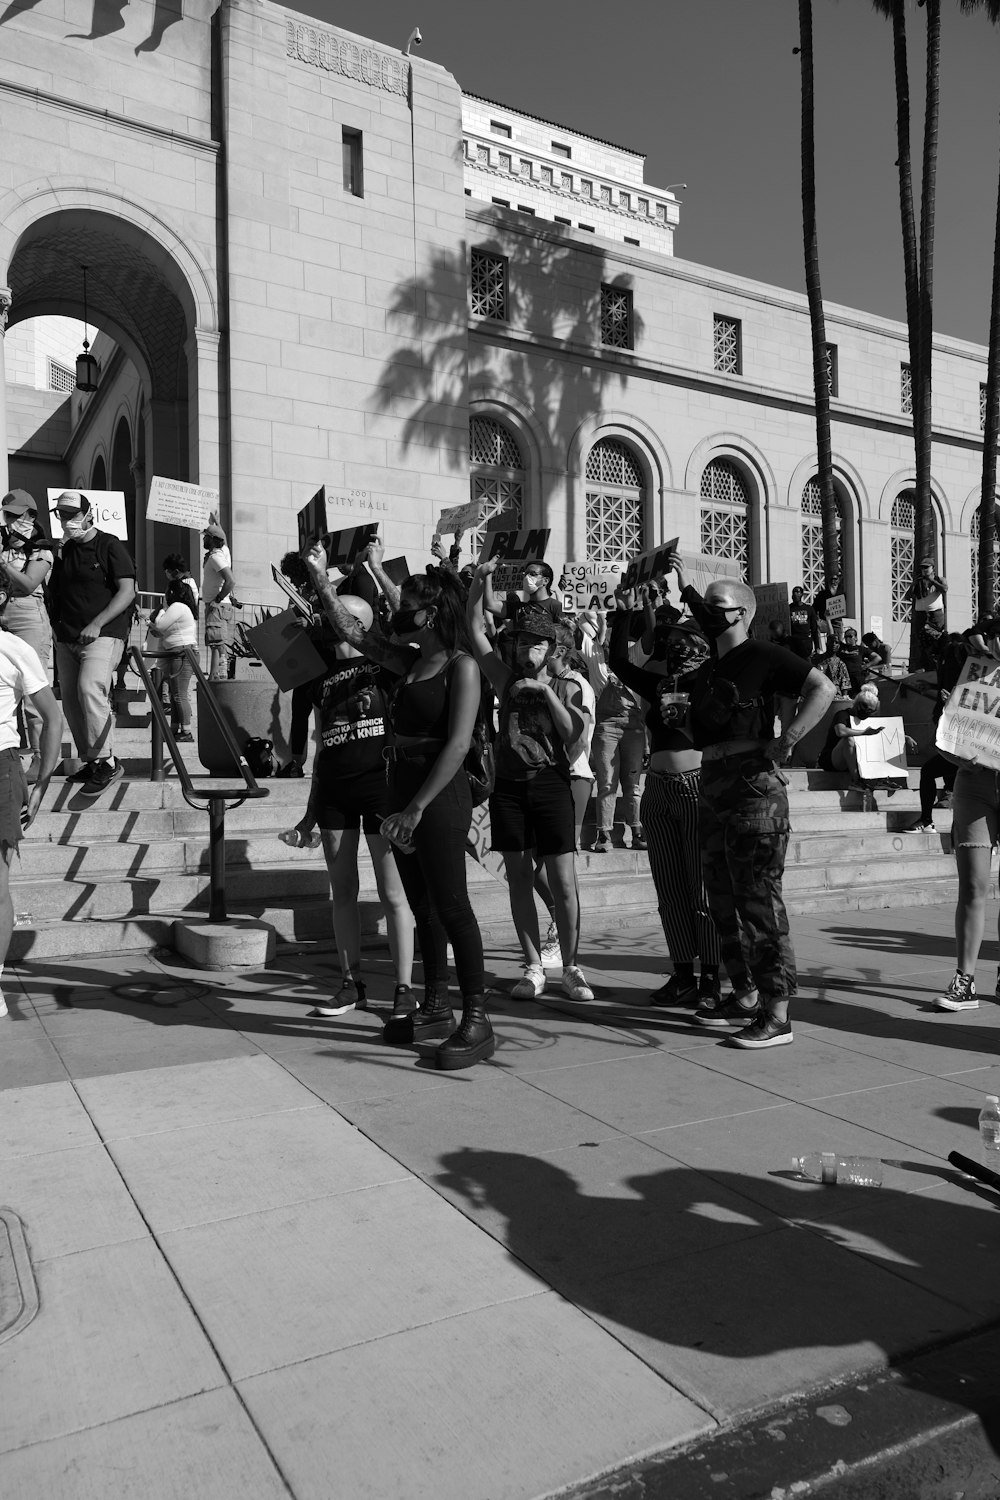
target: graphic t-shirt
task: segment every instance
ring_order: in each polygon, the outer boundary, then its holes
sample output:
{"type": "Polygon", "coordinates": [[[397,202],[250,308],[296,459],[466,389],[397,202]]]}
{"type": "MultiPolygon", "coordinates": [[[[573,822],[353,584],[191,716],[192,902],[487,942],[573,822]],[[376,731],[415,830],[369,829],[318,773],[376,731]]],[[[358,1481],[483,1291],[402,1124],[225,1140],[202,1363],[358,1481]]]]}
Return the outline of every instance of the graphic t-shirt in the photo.
{"type": "Polygon", "coordinates": [[[815,610],[809,605],[792,603],[789,608],[791,633],[793,637],[812,639],[816,622],[815,610]]]}
{"type": "MultiPolygon", "coordinates": [[[[529,692],[515,696],[511,691],[517,679],[512,678],[503,691],[499,708],[499,730],[495,746],[496,774],[498,779],[521,781],[530,780],[542,770],[553,768],[569,776],[569,760],[567,747],[557,733],[545,696],[539,693],[529,692]]],[[[570,678],[550,679],[549,686],[564,705],[568,706],[577,700],[579,689],[570,678]]]]}
{"type": "Polygon", "coordinates": [[[323,761],[335,764],[337,777],[352,776],[384,767],[383,750],[386,743],[386,719],[389,696],[398,677],[384,666],[360,656],[333,661],[325,675],[317,681],[314,700],[319,711],[323,761]]]}

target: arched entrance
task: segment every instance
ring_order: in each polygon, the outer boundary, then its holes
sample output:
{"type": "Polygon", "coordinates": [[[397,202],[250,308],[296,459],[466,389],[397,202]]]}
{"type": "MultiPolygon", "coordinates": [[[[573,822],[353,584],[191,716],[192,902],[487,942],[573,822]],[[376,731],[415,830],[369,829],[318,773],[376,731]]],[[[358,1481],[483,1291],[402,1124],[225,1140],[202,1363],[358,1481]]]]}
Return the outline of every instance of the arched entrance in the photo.
{"type": "MultiPolygon", "coordinates": [[[[100,431],[108,463],[93,461],[91,487],[125,491],[130,548],[134,552],[141,587],[157,587],[162,557],[172,551],[196,557],[198,540],[191,532],[144,519],[148,487],[153,474],[197,482],[205,469],[198,446],[200,424],[197,399],[199,348],[196,300],[178,262],[153,235],[136,224],[97,209],[76,207],[55,210],[32,222],[19,236],[5,275],[12,294],[9,325],[50,313],[83,317],[83,267],[87,266],[87,299],[91,341],[98,329],[115,342],[116,350],[101,341],[103,357],[98,391],[85,397],[74,394],[70,451],[100,431]],[[142,413],[143,432],[134,434],[122,410],[142,413]],[[103,485],[98,485],[99,467],[107,474],[103,485]],[[134,462],[137,451],[145,456],[144,465],[134,462]]],[[[209,481],[218,471],[218,432],[213,430],[214,462],[208,462],[209,481]]]]}

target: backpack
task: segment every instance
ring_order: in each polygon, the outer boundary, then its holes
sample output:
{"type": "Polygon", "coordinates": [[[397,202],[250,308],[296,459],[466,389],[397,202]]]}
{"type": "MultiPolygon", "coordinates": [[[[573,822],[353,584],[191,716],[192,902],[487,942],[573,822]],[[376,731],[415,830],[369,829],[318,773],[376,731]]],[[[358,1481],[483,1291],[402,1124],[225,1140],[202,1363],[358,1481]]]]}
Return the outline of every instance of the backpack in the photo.
{"type": "MultiPolygon", "coordinates": [[[[478,806],[485,802],[493,792],[495,783],[495,757],[491,734],[492,722],[491,710],[493,698],[492,692],[484,683],[481,688],[480,701],[471,741],[463,765],[469,785],[473,806],[478,806]]],[[[452,657],[446,669],[449,692],[452,669],[456,658],[452,657]]]]}
{"type": "Polygon", "coordinates": [[[261,737],[253,737],[248,739],[244,750],[244,755],[248,768],[255,777],[265,778],[273,775],[275,767],[272,741],[261,737]]]}

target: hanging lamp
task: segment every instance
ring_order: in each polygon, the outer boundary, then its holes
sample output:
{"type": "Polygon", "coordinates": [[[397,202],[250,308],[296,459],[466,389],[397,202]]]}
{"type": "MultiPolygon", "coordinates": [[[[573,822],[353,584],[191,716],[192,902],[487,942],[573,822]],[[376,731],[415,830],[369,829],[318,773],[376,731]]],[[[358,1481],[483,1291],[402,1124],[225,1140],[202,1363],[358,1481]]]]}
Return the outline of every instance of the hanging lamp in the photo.
{"type": "Polygon", "coordinates": [[[88,266],[82,265],[85,332],[82,352],[76,357],[76,389],[83,392],[92,392],[98,389],[100,370],[98,360],[90,351],[88,336],[87,277],[88,266]]]}

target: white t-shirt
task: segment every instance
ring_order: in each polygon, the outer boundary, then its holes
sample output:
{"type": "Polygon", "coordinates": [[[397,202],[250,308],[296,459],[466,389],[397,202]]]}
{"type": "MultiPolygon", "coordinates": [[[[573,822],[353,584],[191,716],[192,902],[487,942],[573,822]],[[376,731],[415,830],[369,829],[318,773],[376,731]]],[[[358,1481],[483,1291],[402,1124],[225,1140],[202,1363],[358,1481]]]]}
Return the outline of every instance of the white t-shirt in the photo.
{"type": "Polygon", "coordinates": [[[47,675],[35,650],[25,642],[6,631],[0,631],[0,750],[17,747],[20,743],[16,720],[17,706],[24,697],[49,686],[47,675]]]}
{"type": "Polygon", "coordinates": [[[196,617],[185,603],[178,601],[161,610],[156,617],[154,630],[151,622],[148,646],[151,650],[177,650],[184,646],[198,644],[197,625],[196,617]]]}
{"type": "Polygon", "coordinates": [[[205,558],[201,594],[206,605],[214,602],[224,586],[225,581],[222,576],[222,569],[232,569],[232,558],[228,546],[224,545],[211,551],[205,558]]]}

